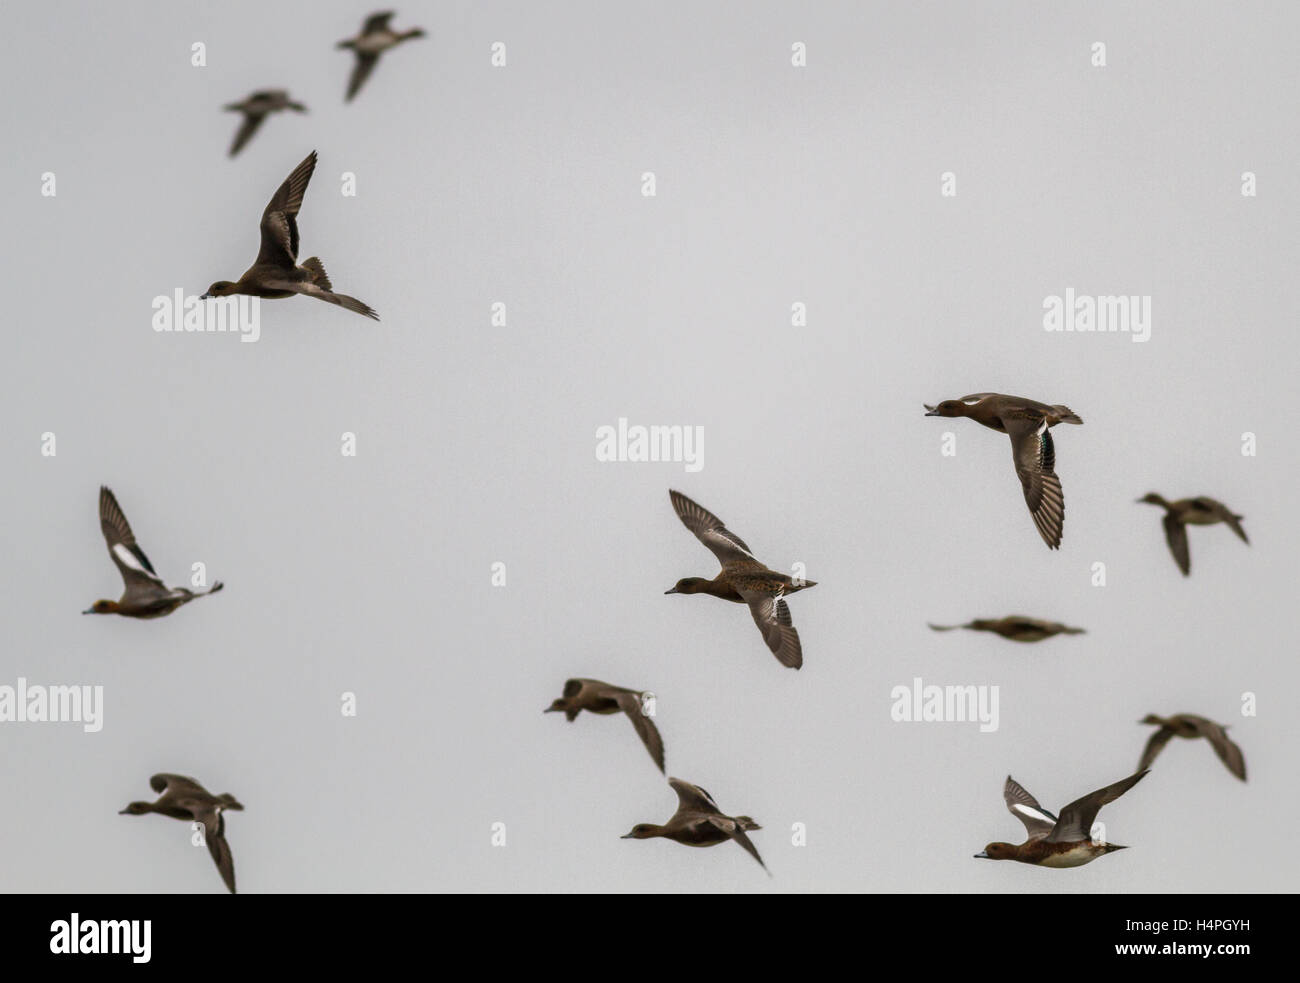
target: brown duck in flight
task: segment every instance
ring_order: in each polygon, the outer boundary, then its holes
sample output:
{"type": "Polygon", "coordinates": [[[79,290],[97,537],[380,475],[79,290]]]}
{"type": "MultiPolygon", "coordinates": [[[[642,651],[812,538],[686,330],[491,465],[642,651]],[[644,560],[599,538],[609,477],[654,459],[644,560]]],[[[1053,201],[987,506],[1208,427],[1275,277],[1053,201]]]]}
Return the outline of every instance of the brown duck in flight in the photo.
{"type": "Polygon", "coordinates": [[[705,594],[747,605],[769,648],[782,665],[798,670],[803,662],[800,640],[783,596],[816,585],[813,581],[796,580],[788,575],[771,570],[755,558],[748,546],[711,513],[679,492],[670,490],[671,502],[681,521],[719,559],[722,569],[712,580],[698,577],[683,578],[665,594],[705,594]]]}
{"type": "Polygon", "coordinates": [[[1048,405],[1021,397],[994,393],[977,393],[955,400],[944,400],[936,406],[925,404],[926,416],[967,417],[982,425],[1006,434],[1010,437],[1015,469],[1036,527],[1049,548],[1058,549],[1062,538],[1064,514],[1063,494],[1060,482],[1054,471],[1055,453],[1050,428],[1061,423],[1082,424],[1083,420],[1064,405],[1048,405]]]}

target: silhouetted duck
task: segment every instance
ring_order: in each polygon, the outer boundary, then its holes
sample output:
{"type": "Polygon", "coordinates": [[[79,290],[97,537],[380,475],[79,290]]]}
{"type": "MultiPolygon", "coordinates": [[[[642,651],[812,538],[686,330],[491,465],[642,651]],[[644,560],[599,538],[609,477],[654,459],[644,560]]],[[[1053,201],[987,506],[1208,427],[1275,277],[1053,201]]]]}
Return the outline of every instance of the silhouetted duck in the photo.
{"type": "Polygon", "coordinates": [[[544,712],[563,712],[571,723],[583,709],[596,714],[612,714],[622,712],[630,719],[637,733],[659,769],[664,772],[664,748],[661,736],[653,720],[645,711],[643,704],[645,693],[615,686],[595,679],[574,678],[566,681],[562,697],[555,699],[544,712]]]}
{"type": "Polygon", "coordinates": [[[101,527],[111,558],[119,570],[124,582],[124,592],[118,601],[98,600],[82,614],[116,614],[129,617],[147,619],[162,617],[192,600],[221,590],[224,584],[217,582],[209,589],[197,592],[184,588],[168,588],[155,572],[149,560],[137,543],[125,516],[109,488],[101,485],[99,503],[101,527]]]}
{"type": "Polygon", "coordinates": [[[1240,523],[1244,516],[1235,514],[1220,502],[1206,497],[1200,497],[1169,502],[1157,493],[1151,492],[1136,501],[1140,503],[1155,504],[1165,509],[1163,524],[1168,545],[1178,567],[1186,577],[1190,572],[1190,555],[1186,528],[1187,524],[1210,525],[1222,522],[1228,524],[1244,543],[1250,543],[1240,523]]]}
{"type": "Polygon", "coordinates": [[[783,596],[816,585],[813,581],[796,581],[788,575],[771,570],[755,558],[743,541],[725,527],[721,520],[679,492],[669,491],[673,507],[681,520],[718,559],[723,569],[713,580],[695,577],[681,579],[665,594],[707,594],[730,601],[747,604],[768,646],[782,665],[797,669],[802,665],[801,643],[783,596]]]}
{"type": "Polygon", "coordinates": [[[161,773],[150,777],[151,788],[161,796],[153,803],[141,801],[132,802],[118,814],[138,815],[158,813],[178,820],[203,823],[204,840],[226,886],[232,894],[236,893],[233,857],[225,837],[223,811],[228,810],[243,810],[243,806],[230,794],[212,795],[194,779],[173,774],[161,773]]]}
{"type": "Polygon", "coordinates": [[[261,247],[254,263],[237,282],[219,281],[212,284],[200,299],[240,294],[273,299],[284,298],[299,294],[327,301],[376,320],[378,316],[368,305],[353,297],[335,293],[320,259],[313,256],[296,267],[299,245],[299,235],[296,218],[317,160],[314,150],[294,170],[277,191],[265,209],[260,223],[261,247]]]}
{"type": "Polygon", "coordinates": [[[1008,434],[1011,440],[1014,465],[1022,486],[1025,499],[1039,533],[1050,548],[1058,549],[1062,536],[1064,514],[1063,493],[1054,469],[1055,457],[1050,428],[1060,423],[1083,424],[1082,420],[1066,406],[1044,404],[1021,397],[992,393],[977,393],[955,400],[946,400],[935,406],[925,404],[926,416],[968,417],[989,428],[1008,434]]]}
{"type": "Polygon", "coordinates": [[[700,787],[676,778],[670,778],[669,783],[678,796],[678,809],[665,825],[638,824],[622,837],[640,839],[660,837],[671,839],[686,846],[709,847],[734,839],[767,871],[756,848],[746,835],[746,831],[759,830],[760,826],[747,816],[730,817],[722,813],[709,793],[700,787]]]}
{"type": "Polygon", "coordinates": [[[998,619],[977,619],[962,625],[943,625],[929,624],[930,628],[936,631],[948,631],[960,628],[972,630],[993,632],[1007,639],[1023,642],[1035,642],[1060,634],[1084,634],[1084,629],[1071,627],[1055,622],[1051,622],[1024,616],[1013,615],[998,619]]]}
{"type": "Polygon", "coordinates": [[[225,105],[224,110],[242,112],[244,119],[229,150],[229,156],[233,157],[244,147],[261,126],[268,114],[289,109],[302,113],[308,111],[303,104],[290,100],[286,90],[261,90],[251,94],[244,101],[225,105]]]}
{"type": "Polygon", "coordinates": [[[371,14],[364,22],[360,34],[355,38],[340,41],[336,47],[343,49],[352,49],[356,56],[356,62],[349,81],[345,101],[350,102],[372,72],[381,54],[404,41],[425,36],[425,32],[418,27],[402,32],[395,32],[388,25],[395,12],[389,11],[371,14]]]}
{"type": "Polygon", "coordinates": [[[1226,726],[1193,714],[1179,714],[1166,718],[1150,713],[1140,723],[1160,727],[1151,736],[1145,748],[1138,769],[1148,769],[1167,743],[1175,736],[1187,739],[1206,738],[1219,758],[1231,773],[1242,781],[1246,781],[1246,772],[1242,750],[1226,735],[1226,726]]]}
{"type": "Polygon", "coordinates": [[[976,858],[1019,861],[1023,863],[1060,868],[1081,866],[1107,853],[1127,848],[1118,844],[1091,841],[1091,828],[1101,806],[1116,800],[1148,773],[1144,769],[1129,777],[1074,801],[1062,809],[1060,818],[1043,809],[1033,797],[1008,775],[1004,788],[1004,797],[1008,810],[1023,822],[1029,835],[1026,842],[1018,845],[1002,842],[990,843],[976,858]]]}

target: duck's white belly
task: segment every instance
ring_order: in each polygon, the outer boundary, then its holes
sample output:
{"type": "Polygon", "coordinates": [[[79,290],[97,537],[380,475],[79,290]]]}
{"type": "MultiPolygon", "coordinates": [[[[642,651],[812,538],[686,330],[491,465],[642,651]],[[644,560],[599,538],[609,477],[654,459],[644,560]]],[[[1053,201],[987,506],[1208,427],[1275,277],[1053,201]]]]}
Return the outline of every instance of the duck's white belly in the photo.
{"type": "Polygon", "coordinates": [[[1089,862],[1099,855],[1091,844],[1080,844],[1067,851],[1050,856],[1043,861],[1040,866],[1059,868],[1067,868],[1080,866],[1089,862]]]}

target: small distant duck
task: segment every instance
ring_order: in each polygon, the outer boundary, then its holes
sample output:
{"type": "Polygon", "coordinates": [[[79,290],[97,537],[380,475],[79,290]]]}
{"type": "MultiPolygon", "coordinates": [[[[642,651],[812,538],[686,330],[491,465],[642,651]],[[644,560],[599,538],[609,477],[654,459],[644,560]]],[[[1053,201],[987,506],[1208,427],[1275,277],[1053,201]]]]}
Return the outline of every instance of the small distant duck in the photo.
{"type": "Polygon", "coordinates": [[[418,27],[404,32],[395,32],[388,25],[395,12],[388,11],[371,14],[365,21],[358,36],[338,42],[337,48],[354,50],[356,62],[349,81],[345,102],[351,102],[373,70],[381,54],[404,41],[424,37],[426,33],[418,27]]]}
{"type": "Polygon", "coordinates": [[[249,141],[261,126],[266,117],[271,113],[290,109],[303,114],[308,110],[303,104],[290,100],[286,90],[260,90],[249,95],[244,101],[225,105],[224,110],[242,112],[244,119],[229,150],[229,156],[234,157],[249,141]]]}
{"type": "Polygon", "coordinates": [[[563,712],[570,723],[583,711],[604,715],[622,712],[630,719],[638,735],[661,772],[665,770],[663,741],[653,719],[646,713],[643,701],[646,693],[616,686],[594,679],[574,678],[566,681],[562,697],[555,699],[544,712],[563,712]]]}
{"type": "Polygon", "coordinates": [[[1231,773],[1242,781],[1246,781],[1246,770],[1242,751],[1226,734],[1226,726],[1193,714],[1179,714],[1166,718],[1150,713],[1140,723],[1159,727],[1152,735],[1145,748],[1138,769],[1148,769],[1167,743],[1175,736],[1186,739],[1206,738],[1219,758],[1231,773]]]}
{"type": "Polygon", "coordinates": [[[1185,577],[1190,574],[1190,556],[1186,525],[1208,525],[1226,522],[1243,542],[1250,544],[1241,523],[1245,516],[1238,515],[1216,500],[1206,497],[1200,497],[1169,502],[1157,493],[1151,492],[1136,501],[1156,505],[1165,509],[1163,524],[1168,545],[1178,567],[1185,577]]]}
{"type": "Polygon", "coordinates": [[[704,594],[747,605],[769,648],[782,665],[798,670],[803,664],[801,644],[783,596],[817,585],[812,581],[797,581],[788,575],[771,570],[754,557],[749,547],[714,515],[679,492],[670,490],[671,502],[681,521],[719,559],[722,569],[713,580],[691,576],[680,580],[664,594],[704,594]]]}
{"type": "Polygon", "coordinates": [[[680,779],[670,778],[669,785],[677,793],[679,805],[677,810],[665,825],[636,824],[623,838],[642,839],[660,837],[667,838],[688,846],[709,847],[732,839],[741,845],[766,871],[766,867],[756,848],[747,836],[746,831],[760,830],[760,826],[747,816],[730,817],[722,813],[709,793],[700,787],[680,779]]]}
{"type": "Polygon", "coordinates": [[[1018,845],[1002,842],[990,843],[976,858],[1007,860],[1048,867],[1061,868],[1081,866],[1107,853],[1127,848],[1118,844],[1091,841],[1091,829],[1097,814],[1102,806],[1117,799],[1144,777],[1148,771],[1142,770],[1132,776],[1089,794],[1064,807],[1059,818],[1042,808],[1037,801],[1009,775],[1004,786],[1004,797],[1008,810],[1025,824],[1028,835],[1026,842],[1018,845]]]}
{"type": "Polygon", "coordinates": [[[1083,420],[1064,405],[1048,405],[1021,397],[992,393],[977,393],[954,400],[944,400],[936,406],[925,404],[926,416],[969,417],[984,426],[1008,434],[1011,440],[1015,470],[1021,482],[1025,499],[1039,533],[1050,549],[1058,549],[1062,538],[1064,515],[1063,493],[1060,482],[1054,471],[1055,453],[1050,428],[1060,423],[1083,424],[1083,420]]]}
{"type": "Polygon", "coordinates": [[[110,555],[124,580],[124,592],[118,601],[98,600],[82,614],[113,614],[142,619],[160,618],[196,598],[220,591],[224,585],[219,581],[206,590],[196,592],[185,588],[168,588],[156,573],[146,555],[138,544],[123,512],[109,488],[101,485],[99,503],[101,527],[110,555]]]}
{"type": "Polygon", "coordinates": [[[977,619],[961,625],[944,625],[928,624],[931,629],[937,631],[949,631],[961,628],[972,630],[993,632],[1007,639],[1022,642],[1036,642],[1060,634],[1080,634],[1086,631],[1081,628],[1069,627],[1063,624],[1017,615],[1012,615],[999,619],[977,619]]]}
{"type": "Polygon", "coordinates": [[[299,248],[299,233],[296,220],[305,191],[317,161],[317,154],[314,150],[294,170],[277,191],[265,209],[260,223],[261,247],[254,263],[237,282],[215,281],[199,299],[240,294],[272,299],[286,298],[299,294],[323,300],[376,320],[379,316],[368,305],[353,297],[335,293],[320,259],[312,256],[300,266],[296,265],[299,248]]]}
{"type": "Polygon", "coordinates": [[[132,802],[118,814],[137,815],[156,813],[183,821],[203,823],[204,840],[227,888],[232,894],[236,893],[233,857],[225,836],[223,812],[228,809],[242,811],[244,807],[230,794],[212,795],[194,779],[174,774],[162,773],[150,777],[151,788],[161,796],[153,803],[142,801],[132,802]]]}

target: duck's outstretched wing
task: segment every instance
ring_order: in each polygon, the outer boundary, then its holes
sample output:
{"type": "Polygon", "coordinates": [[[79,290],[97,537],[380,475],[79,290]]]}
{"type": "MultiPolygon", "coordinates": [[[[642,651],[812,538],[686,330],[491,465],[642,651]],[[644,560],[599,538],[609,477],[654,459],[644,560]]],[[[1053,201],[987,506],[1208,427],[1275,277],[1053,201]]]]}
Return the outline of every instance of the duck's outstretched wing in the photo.
{"type": "Polygon", "coordinates": [[[1050,549],[1058,549],[1062,538],[1064,514],[1063,493],[1059,479],[1054,472],[1054,444],[1046,419],[1041,417],[1024,417],[1002,420],[1011,439],[1015,468],[1022,485],[1024,497],[1040,535],[1050,549]]]}
{"type": "Polygon", "coordinates": [[[378,54],[356,51],[356,61],[349,79],[348,87],[345,96],[345,101],[350,102],[357,94],[372,72],[378,60],[378,54]]]}
{"type": "Polygon", "coordinates": [[[245,111],[243,120],[240,127],[228,152],[228,156],[233,157],[244,147],[258,130],[266,117],[266,113],[257,113],[245,111]]]}
{"type": "Polygon", "coordinates": [[[1226,730],[1222,725],[1202,717],[1188,715],[1200,735],[1206,738],[1219,758],[1233,775],[1243,781],[1247,780],[1243,752],[1227,735],[1226,730]]]}
{"type": "Polygon", "coordinates": [[[1035,840],[1047,837],[1056,825],[1058,821],[1057,817],[1041,807],[1037,800],[1008,774],[1004,787],[1004,800],[1009,811],[1025,825],[1029,840],[1035,840]]]}
{"type": "Polygon", "coordinates": [[[1117,799],[1144,777],[1149,772],[1142,770],[1126,778],[1078,799],[1063,808],[1058,823],[1046,838],[1047,842],[1077,842],[1090,839],[1091,828],[1098,812],[1102,806],[1117,799]]]}
{"type": "Polygon", "coordinates": [[[670,498],[676,513],[684,524],[717,558],[721,564],[740,559],[755,560],[752,551],[741,539],[725,527],[724,523],[714,515],[681,493],[670,489],[670,498]]]}
{"type": "Polygon", "coordinates": [[[679,801],[678,812],[695,812],[711,814],[721,814],[721,810],[708,792],[702,788],[686,781],[674,778],[669,778],[670,787],[676,792],[679,801]]]}
{"type": "Polygon", "coordinates": [[[1158,727],[1156,731],[1152,733],[1144,748],[1138,767],[1138,771],[1145,771],[1149,769],[1158,755],[1174,736],[1174,729],[1163,725],[1158,727]]]}
{"type": "Polygon", "coordinates": [[[803,663],[801,644],[797,631],[793,626],[789,608],[784,599],[767,594],[741,591],[741,595],[747,604],[767,646],[782,665],[790,668],[799,669],[803,663]]]}
{"type": "Polygon", "coordinates": [[[1188,538],[1185,524],[1181,522],[1173,512],[1166,512],[1162,522],[1169,548],[1178,567],[1184,576],[1188,576],[1190,572],[1190,558],[1188,538]]]}
{"type": "Polygon", "coordinates": [[[612,695],[625,715],[630,719],[635,730],[655,763],[661,771],[665,772],[664,755],[664,747],[662,738],[652,718],[645,713],[640,694],[629,690],[620,690],[612,695]]]}
{"type": "Polygon", "coordinates": [[[299,235],[296,219],[302,204],[304,194],[317,162],[317,153],[313,150],[284,181],[265,208],[260,224],[261,238],[261,248],[255,263],[291,268],[295,265],[299,247],[299,235]]]}
{"type": "Polygon", "coordinates": [[[740,824],[733,818],[720,815],[713,815],[708,817],[708,822],[731,838],[741,846],[767,871],[766,866],[756,848],[740,824]]]}
{"type": "Polygon", "coordinates": [[[101,486],[99,502],[99,514],[102,530],[111,558],[119,570],[127,587],[146,587],[166,588],[137,542],[128,522],[109,487],[101,486]]]}

